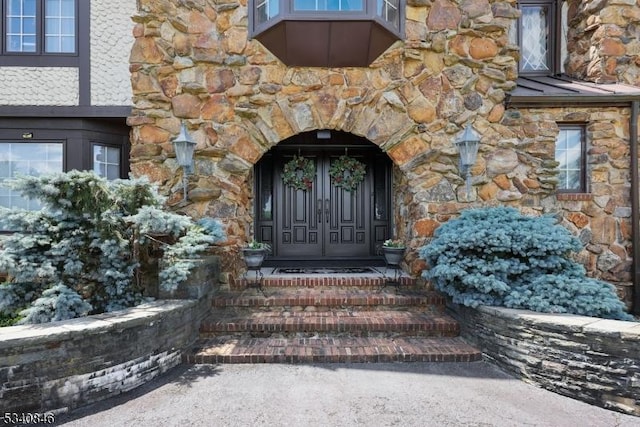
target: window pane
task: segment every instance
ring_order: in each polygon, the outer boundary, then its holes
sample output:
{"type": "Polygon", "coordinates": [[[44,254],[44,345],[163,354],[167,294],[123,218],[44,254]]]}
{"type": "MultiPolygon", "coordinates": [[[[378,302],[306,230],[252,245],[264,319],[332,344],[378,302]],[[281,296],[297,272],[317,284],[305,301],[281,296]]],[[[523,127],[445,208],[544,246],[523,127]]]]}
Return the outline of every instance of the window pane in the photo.
{"type": "Polygon", "coordinates": [[[579,128],[561,128],[557,137],[556,146],[555,157],[559,164],[558,168],[559,170],[559,189],[565,190],[586,191],[583,187],[583,180],[585,160],[583,157],[583,151],[582,147],[583,141],[583,130],[579,128]]]}
{"type": "Polygon", "coordinates": [[[259,24],[263,23],[269,20],[278,15],[279,11],[279,0],[256,0],[255,4],[255,8],[256,12],[255,15],[256,22],[259,24]]]}
{"type": "Polygon", "coordinates": [[[121,178],[120,177],[120,167],[116,165],[108,165],[107,167],[107,171],[106,175],[107,179],[112,180],[121,178]]]}
{"type": "Polygon", "coordinates": [[[377,7],[377,14],[383,19],[391,24],[398,29],[399,25],[399,0],[378,0],[377,7]]]}
{"type": "Polygon", "coordinates": [[[8,4],[8,9],[7,11],[8,15],[18,15],[22,13],[22,0],[10,0],[8,4]]]}
{"type": "Polygon", "coordinates": [[[32,17],[28,17],[23,19],[23,28],[22,32],[23,34],[34,35],[36,34],[36,22],[35,17],[31,18],[32,17]]]}
{"type": "Polygon", "coordinates": [[[7,32],[8,34],[13,33],[20,33],[21,31],[21,24],[22,22],[20,18],[8,18],[7,21],[7,32]]]}
{"type": "Polygon", "coordinates": [[[24,0],[22,1],[23,5],[23,9],[22,13],[25,15],[30,16],[35,16],[36,14],[36,0],[24,0]]]}
{"type": "Polygon", "coordinates": [[[364,10],[362,0],[294,0],[293,7],[294,11],[360,11],[364,10]]]}
{"type": "Polygon", "coordinates": [[[71,17],[75,16],[75,4],[74,0],[62,0],[61,9],[61,15],[64,16],[71,17]]]}
{"type": "Polygon", "coordinates": [[[107,162],[113,164],[119,164],[120,158],[120,150],[116,148],[111,147],[107,147],[107,162]]]}
{"type": "Polygon", "coordinates": [[[5,180],[14,178],[20,175],[32,175],[36,176],[48,173],[59,172],[63,171],[63,143],[34,143],[0,142],[0,206],[30,209],[40,209],[40,204],[36,201],[22,198],[20,194],[3,185],[5,180]]]}
{"type": "Polygon", "coordinates": [[[73,0],[71,0],[69,6],[69,0],[46,0],[45,5],[45,36],[46,42],[45,47],[45,51],[51,53],[71,53],[75,52],[75,9],[73,0]]]}
{"type": "Polygon", "coordinates": [[[48,19],[46,22],[46,26],[45,30],[47,34],[49,34],[56,33],[54,34],[60,33],[61,30],[60,25],[60,21],[58,20],[48,19]]]}
{"type": "Polygon", "coordinates": [[[6,22],[5,36],[6,38],[6,50],[10,52],[35,52],[36,48],[36,15],[35,0],[11,0],[8,4],[5,22],[6,22]]]}
{"type": "Polygon", "coordinates": [[[522,29],[521,52],[521,67],[522,71],[549,71],[548,55],[549,51],[549,11],[547,6],[522,6],[522,13],[521,21],[522,29]]]}
{"type": "Polygon", "coordinates": [[[93,169],[95,173],[102,177],[109,179],[116,179],[120,178],[120,155],[121,153],[120,148],[101,145],[97,144],[93,146],[93,169]]]}
{"type": "Polygon", "coordinates": [[[60,33],[64,35],[74,35],[75,33],[75,22],[73,18],[62,18],[61,21],[60,29],[60,33]]]}

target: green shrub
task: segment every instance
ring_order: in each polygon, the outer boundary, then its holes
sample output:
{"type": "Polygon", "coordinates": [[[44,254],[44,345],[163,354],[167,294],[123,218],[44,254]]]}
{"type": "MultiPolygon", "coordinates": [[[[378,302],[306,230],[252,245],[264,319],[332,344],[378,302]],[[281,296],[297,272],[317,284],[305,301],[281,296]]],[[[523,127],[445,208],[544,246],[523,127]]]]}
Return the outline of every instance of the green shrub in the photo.
{"type": "Polygon", "coordinates": [[[579,240],[549,216],[533,217],[523,215],[514,208],[499,207],[465,210],[459,218],[448,221],[436,231],[434,239],[419,251],[420,257],[426,260],[431,268],[424,271],[423,276],[432,281],[437,289],[452,297],[453,302],[468,306],[492,305],[526,309],[543,312],[570,313],[614,319],[631,320],[631,316],[627,314],[612,285],[586,277],[584,267],[572,260],[570,254],[582,249],[579,240]]]}
{"type": "MultiPolygon", "coordinates": [[[[90,172],[72,172],[36,177],[22,177],[12,182],[11,186],[27,197],[38,199],[44,207],[38,211],[0,209],[1,227],[18,231],[3,241],[0,251],[0,270],[9,272],[12,283],[0,284],[0,314],[6,319],[22,318],[21,323],[39,323],[116,310],[133,306],[147,299],[135,279],[141,253],[147,250],[151,243],[150,234],[166,234],[178,242],[164,253],[172,259],[188,257],[225,238],[219,222],[209,219],[205,226],[194,223],[191,218],[162,210],[162,199],[152,185],[145,179],[108,181],[90,172]]],[[[188,276],[192,263],[165,263],[172,272],[161,285],[173,288],[188,276]]]]}

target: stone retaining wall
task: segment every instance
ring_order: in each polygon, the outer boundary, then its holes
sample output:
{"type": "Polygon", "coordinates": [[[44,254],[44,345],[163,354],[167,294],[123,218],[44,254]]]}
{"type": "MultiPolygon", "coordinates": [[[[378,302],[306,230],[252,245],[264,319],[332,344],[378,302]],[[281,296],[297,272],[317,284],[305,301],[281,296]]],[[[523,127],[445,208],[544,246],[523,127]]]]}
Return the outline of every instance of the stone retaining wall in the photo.
{"type": "Polygon", "coordinates": [[[451,310],[461,323],[461,334],[465,339],[481,348],[485,358],[514,375],[551,391],[609,409],[634,415],[640,416],[640,324],[572,315],[550,314],[494,307],[481,307],[476,310],[460,306],[449,306],[451,310]]]}
{"type": "Polygon", "coordinates": [[[136,388],[181,363],[182,352],[197,339],[200,321],[210,308],[210,292],[216,281],[218,264],[215,259],[201,265],[190,277],[186,284],[172,293],[166,293],[167,297],[194,298],[190,300],[161,300],[120,311],[47,324],[18,326],[0,328],[0,413],[41,413],[47,411],[62,413],[136,388]],[[206,277],[207,289],[200,283],[206,269],[209,273],[206,277]]]}

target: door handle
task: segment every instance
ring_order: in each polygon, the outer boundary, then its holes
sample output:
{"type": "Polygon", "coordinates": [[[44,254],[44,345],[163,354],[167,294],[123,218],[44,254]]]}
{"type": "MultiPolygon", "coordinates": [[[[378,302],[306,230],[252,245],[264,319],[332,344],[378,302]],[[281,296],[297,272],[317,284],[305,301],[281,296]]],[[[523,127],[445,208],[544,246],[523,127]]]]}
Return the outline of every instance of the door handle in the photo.
{"type": "Polygon", "coordinates": [[[320,223],[321,223],[322,219],[322,214],[323,206],[322,199],[318,199],[317,202],[317,222],[320,223]]]}
{"type": "Polygon", "coordinates": [[[330,202],[328,198],[326,199],[325,200],[325,210],[326,222],[329,223],[330,215],[330,202]]]}

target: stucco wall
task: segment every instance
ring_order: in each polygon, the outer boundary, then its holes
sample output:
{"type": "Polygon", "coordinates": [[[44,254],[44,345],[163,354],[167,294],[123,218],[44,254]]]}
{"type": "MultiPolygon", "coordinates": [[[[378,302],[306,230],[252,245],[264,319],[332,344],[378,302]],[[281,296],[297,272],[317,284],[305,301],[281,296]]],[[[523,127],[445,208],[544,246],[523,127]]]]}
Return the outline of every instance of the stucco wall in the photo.
{"type": "Polygon", "coordinates": [[[496,307],[481,307],[474,309],[456,305],[449,307],[461,323],[461,336],[482,349],[484,357],[514,375],[551,391],[609,409],[640,416],[640,324],[635,322],[614,321],[582,316],[540,313],[496,307]]]}
{"type": "MultiPolygon", "coordinates": [[[[117,0],[106,2],[98,0],[91,0],[90,42],[91,78],[90,93],[91,106],[116,106],[131,105],[131,86],[128,60],[133,42],[131,16],[136,12],[136,0],[117,0]]],[[[79,69],[75,67],[0,67],[0,83],[3,89],[0,95],[0,105],[69,106],[77,106],[79,102],[79,69]]]]}
{"type": "Polygon", "coordinates": [[[0,105],[41,105],[70,106],[79,105],[78,68],[48,67],[0,67],[0,84],[2,88],[0,92],[0,105]]]}
{"type": "Polygon", "coordinates": [[[136,12],[136,0],[113,0],[106,2],[102,0],[91,0],[91,104],[98,106],[119,105],[131,105],[131,89],[128,59],[133,41],[131,16],[136,12]]]}

